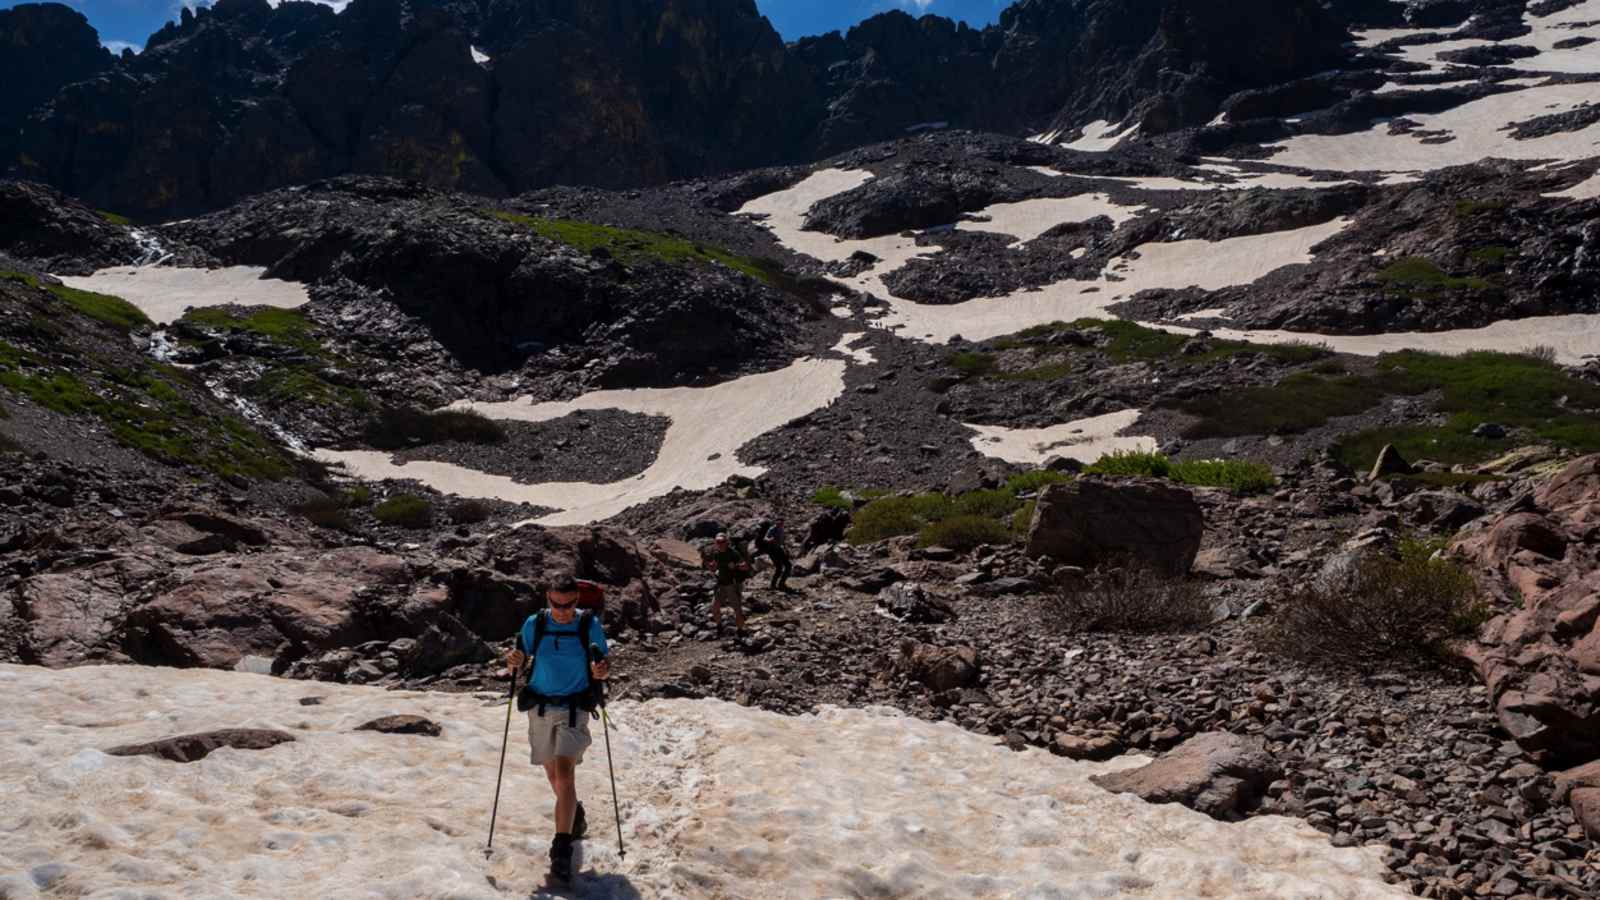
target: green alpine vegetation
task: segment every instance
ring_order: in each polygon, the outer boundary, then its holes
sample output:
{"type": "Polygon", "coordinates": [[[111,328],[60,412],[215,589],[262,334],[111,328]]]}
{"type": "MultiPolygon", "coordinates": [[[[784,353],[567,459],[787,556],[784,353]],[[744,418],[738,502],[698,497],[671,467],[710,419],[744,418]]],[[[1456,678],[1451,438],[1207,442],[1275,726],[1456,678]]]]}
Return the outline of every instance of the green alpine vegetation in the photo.
{"type": "Polygon", "coordinates": [[[1473,276],[1461,277],[1451,276],[1430,260],[1417,256],[1408,256],[1395,259],[1383,267],[1376,276],[1378,281],[1386,286],[1407,293],[1427,294],[1443,290],[1467,289],[1480,290],[1491,288],[1491,283],[1482,277],[1473,276]]]}
{"type": "Polygon", "coordinates": [[[854,544],[865,544],[893,537],[916,534],[920,546],[940,546],[964,550],[983,544],[1001,544],[1010,542],[1026,529],[1032,515],[1032,500],[1027,498],[1047,485],[1071,480],[1069,475],[1045,470],[1035,470],[1014,476],[1001,488],[975,490],[952,496],[937,492],[903,495],[880,495],[857,510],[845,539],[854,544]]]}
{"type": "Polygon", "coordinates": [[[163,462],[202,467],[218,475],[276,479],[293,474],[293,464],[278,448],[238,417],[201,409],[186,399],[179,385],[189,385],[187,373],[168,366],[144,363],[132,370],[102,363],[94,367],[105,381],[96,388],[75,374],[50,370],[44,362],[28,352],[0,342],[0,387],[53,411],[70,416],[91,416],[99,420],[119,443],[163,462]]]}
{"type": "Polygon", "coordinates": [[[128,227],[132,224],[130,219],[125,216],[112,212],[104,210],[97,210],[96,213],[104,220],[112,224],[124,227],[128,227]]]}
{"type": "Polygon", "coordinates": [[[187,311],[178,322],[207,329],[251,334],[277,344],[294,348],[312,356],[329,357],[329,353],[313,335],[313,324],[302,311],[267,307],[243,310],[227,307],[206,307],[187,311]]]}
{"type": "Polygon", "coordinates": [[[607,226],[570,219],[537,217],[494,209],[491,214],[499,219],[529,228],[541,236],[573,247],[591,255],[600,251],[626,266],[655,261],[676,265],[697,264],[707,265],[718,264],[770,285],[781,287],[782,267],[774,261],[743,256],[721,248],[705,245],[682,237],[656,232],[607,226]]]}
{"type": "Polygon", "coordinates": [[[475,444],[499,444],[509,439],[503,424],[474,411],[452,409],[424,412],[403,408],[386,408],[368,424],[365,435],[367,442],[377,449],[393,450],[451,441],[475,444]]]}
{"type": "Polygon", "coordinates": [[[433,507],[431,502],[424,498],[408,494],[397,494],[379,503],[374,509],[373,514],[382,523],[412,529],[429,527],[433,519],[433,507]]]}
{"type": "Polygon", "coordinates": [[[33,288],[47,291],[81,314],[125,332],[140,327],[151,325],[151,320],[138,308],[120,297],[81,290],[61,285],[43,282],[34,276],[9,270],[0,270],[0,279],[21,283],[33,288]]]}
{"type": "Polygon", "coordinates": [[[1138,476],[1166,478],[1184,485],[1226,488],[1237,494],[1244,495],[1266,492],[1276,485],[1277,480],[1271,469],[1263,464],[1242,460],[1171,460],[1163,454],[1154,452],[1118,451],[1107,455],[1085,469],[1085,473],[1112,476],[1138,476]]]}

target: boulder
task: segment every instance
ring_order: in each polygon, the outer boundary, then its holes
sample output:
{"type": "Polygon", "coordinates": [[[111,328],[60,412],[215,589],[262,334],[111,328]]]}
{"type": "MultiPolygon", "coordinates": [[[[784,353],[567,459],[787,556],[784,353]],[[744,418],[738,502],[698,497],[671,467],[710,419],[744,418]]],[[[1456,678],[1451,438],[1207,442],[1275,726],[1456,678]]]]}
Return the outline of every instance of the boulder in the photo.
{"type": "Polygon", "coordinates": [[[1161,758],[1141,767],[1091,777],[1093,782],[1114,793],[1132,793],[1151,803],[1179,803],[1220,820],[1233,821],[1240,819],[1259,805],[1269,785],[1281,776],[1281,770],[1260,738],[1248,738],[1226,732],[1208,732],[1188,739],[1161,758]]]}
{"type": "Polygon", "coordinates": [[[1074,760],[1101,761],[1110,759],[1122,754],[1125,748],[1121,741],[1109,735],[1080,736],[1063,733],[1058,733],[1049,748],[1054,753],[1074,760]]]}
{"type": "Polygon", "coordinates": [[[1130,560],[1139,560],[1168,575],[1183,575],[1189,571],[1198,553],[1204,528],[1203,512],[1191,491],[1153,480],[1109,482],[1097,479],[1082,479],[1070,483],[1051,485],[1039,496],[1029,530],[1026,550],[1030,557],[1047,556],[1066,564],[1088,568],[1130,560]]]}
{"type": "Polygon", "coordinates": [[[900,621],[913,624],[941,624],[956,619],[956,612],[950,604],[942,599],[928,594],[921,585],[914,582],[900,582],[891,585],[879,592],[876,599],[877,607],[900,621]]]}
{"type": "Polygon", "coordinates": [[[979,658],[976,649],[968,646],[946,647],[908,641],[902,648],[897,668],[911,678],[940,693],[969,686],[976,682],[979,672],[979,658]]]}
{"type": "Polygon", "coordinates": [[[806,536],[802,545],[802,552],[808,552],[814,548],[842,541],[852,522],[852,517],[848,511],[840,509],[826,509],[811,520],[806,529],[806,536]]]}
{"type": "Polygon", "coordinates": [[[1526,751],[1546,754],[1555,762],[1578,763],[1600,756],[1600,569],[1600,455],[1576,459],[1530,497],[1457,541],[1451,552],[1474,569],[1483,590],[1505,612],[1485,624],[1476,639],[1460,647],[1486,685],[1502,726],[1526,751]]]}
{"type": "Polygon", "coordinates": [[[170,737],[144,743],[124,745],[106,749],[105,753],[112,756],[148,755],[180,763],[196,762],[223,747],[242,750],[262,750],[295,740],[294,736],[281,731],[266,729],[241,729],[220,730],[170,737]]]}
{"type": "Polygon", "coordinates": [[[388,734],[415,735],[437,737],[443,732],[437,723],[421,716],[400,714],[381,717],[356,727],[355,731],[371,731],[388,734]]]}
{"type": "Polygon", "coordinates": [[[1380,451],[1368,476],[1368,480],[1378,480],[1389,475],[1398,475],[1411,474],[1413,470],[1412,466],[1405,460],[1393,445],[1385,445],[1380,451]]]}

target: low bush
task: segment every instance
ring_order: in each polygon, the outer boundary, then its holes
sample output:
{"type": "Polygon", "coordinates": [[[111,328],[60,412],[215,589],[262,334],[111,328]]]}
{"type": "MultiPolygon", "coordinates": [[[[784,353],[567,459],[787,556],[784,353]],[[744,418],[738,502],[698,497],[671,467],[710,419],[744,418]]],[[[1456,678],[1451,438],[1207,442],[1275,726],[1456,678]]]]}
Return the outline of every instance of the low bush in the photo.
{"type": "Polygon", "coordinates": [[[480,500],[469,499],[458,501],[452,504],[448,511],[448,517],[452,524],[460,525],[477,524],[488,520],[492,514],[492,508],[486,503],[480,500]]]}
{"type": "Polygon", "coordinates": [[[910,496],[894,495],[874,500],[856,511],[851,528],[845,536],[851,544],[866,544],[893,537],[916,534],[929,524],[946,518],[952,510],[952,500],[941,493],[927,493],[910,496]]]}
{"type": "Polygon", "coordinates": [[[1264,492],[1273,488],[1278,482],[1270,467],[1263,464],[1242,460],[1211,459],[1172,462],[1170,466],[1170,479],[1187,485],[1226,488],[1237,494],[1244,495],[1264,492]]]}
{"type": "Polygon", "coordinates": [[[1171,464],[1165,455],[1153,452],[1133,451],[1116,451],[1102,457],[1083,471],[1088,474],[1131,477],[1135,476],[1158,477],[1166,477],[1170,474],[1171,464]]]}
{"type": "Polygon", "coordinates": [[[1020,541],[1026,538],[1029,529],[1037,506],[1037,500],[1027,500],[1011,517],[1011,528],[1014,538],[1020,541]]]}
{"type": "Polygon", "coordinates": [[[995,357],[990,354],[970,351],[963,351],[952,354],[948,359],[948,364],[964,377],[971,378],[981,377],[994,371],[996,364],[995,357]]]}
{"type": "Polygon", "coordinates": [[[1056,625],[1068,631],[1104,631],[1146,633],[1194,630],[1206,626],[1214,617],[1214,606],[1198,584],[1183,578],[1171,578],[1145,565],[1130,564],[1120,568],[1091,573],[1085,584],[1063,589],[1053,600],[1056,625]]]}
{"type": "Polygon", "coordinates": [[[811,501],[816,504],[831,509],[849,510],[853,508],[853,504],[840,488],[831,485],[827,485],[817,489],[811,496],[811,501]]]}
{"type": "Polygon", "coordinates": [[[500,423],[474,411],[453,409],[425,412],[402,408],[386,408],[368,424],[365,434],[367,443],[380,450],[396,450],[449,441],[486,445],[504,442],[508,437],[506,430],[500,423]]]}
{"type": "Polygon", "coordinates": [[[1491,284],[1483,278],[1474,276],[1462,277],[1451,276],[1431,261],[1423,257],[1409,256],[1395,259],[1378,272],[1377,280],[1387,286],[1405,292],[1417,292],[1426,293],[1441,290],[1472,289],[1487,289],[1491,284]]]}
{"type": "Polygon", "coordinates": [[[377,505],[374,510],[374,515],[381,523],[408,528],[425,528],[432,524],[433,516],[432,503],[427,499],[407,494],[398,494],[387,499],[377,505]]]}
{"type": "Polygon", "coordinates": [[[1006,487],[1013,495],[1030,494],[1035,493],[1052,484],[1064,483],[1072,480],[1072,475],[1047,469],[1036,469],[1011,476],[1006,483],[1006,487]]]}
{"type": "Polygon", "coordinates": [[[317,526],[342,531],[352,531],[353,526],[348,513],[349,501],[344,494],[320,495],[297,505],[292,510],[317,526]]]}
{"type": "Polygon", "coordinates": [[[953,502],[953,516],[979,516],[997,520],[1009,516],[1020,504],[1014,493],[1007,489],[999,489],[970,491],[955,498],[953,502]]]}
{"type": "Polygon", "coordinates": [[[919,533],[919,545],[924,547],[939,546],[961,551],[970,550],[981,545],[997,545],[1011,543],[1012,534],[1009,528],[997,519],[980,515],[958,514],[924,526],[919,533]]]}
{"type": "Polygon", "coordinates": [[[1285,599],[1275,614],[1265,634],[1268,648],[1289,657],[1333,666],[1366,669],[1413,663],[1440,663],[1446,659],[1449,641],[1473,636],[1491,613],[1479,598],[1472,578],[1463,568],[1437,553],[1435,544],[1412,542],[1402,544],[1398,558],[1377,554],[1357,557],[1338,573],[1327,573],[1285,599]]]}

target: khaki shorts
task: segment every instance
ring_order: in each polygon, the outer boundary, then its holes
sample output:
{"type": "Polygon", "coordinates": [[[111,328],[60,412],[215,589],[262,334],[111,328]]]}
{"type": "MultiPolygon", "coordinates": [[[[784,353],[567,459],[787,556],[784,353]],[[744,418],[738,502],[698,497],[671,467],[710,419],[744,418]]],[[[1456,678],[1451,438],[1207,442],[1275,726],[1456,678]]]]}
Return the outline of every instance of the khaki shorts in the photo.
{"type": "Polygon", "coordinates": [[[719,606],[730,605],[737,609],[742,603],[742,584],[736,581],[728,584],[717,584],[714,593],[714,603],[719,606]]]}
{"type": "Polygon", "coordinates": [[[558,757],[572,757],[576,763],[581,763],[585,752],[592,742],[589,726],[590,714],[582,709],[577,710],[577,726],[571,726],[571,711],[565,706],[546,706],[541,717],[539,707],[535,706],[527,711],[529,726],[530,759],[533,764],[542,766],[558,757]]]}

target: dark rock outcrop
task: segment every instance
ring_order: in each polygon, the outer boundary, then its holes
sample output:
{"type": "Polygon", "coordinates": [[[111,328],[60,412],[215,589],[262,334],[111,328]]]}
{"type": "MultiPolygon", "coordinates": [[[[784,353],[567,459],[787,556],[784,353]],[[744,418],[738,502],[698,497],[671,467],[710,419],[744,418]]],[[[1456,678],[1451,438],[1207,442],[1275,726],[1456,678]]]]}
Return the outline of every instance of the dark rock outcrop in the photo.
{"type": "Polygon", "coordinates": [[[89,78],[112,67],[115,57],[100,44],[99,37],[82,13],[60,3],[24,3],[9,9],[0,9],[0,83],[7,86],[0,94],[0,123],[7,123],[0,131],[0,149],[5,149],[17,122],[52,98],[63,86],[89,78]]]}
{"type": "Polygon", "coordinates": [[[378,718],[357,727],[356,731],[370,731],[387,734],[414,735],[436,737],[442,733],[441,726],[427,718],[415,715],[398,714],[378,718]]]}
{"type": "Polygon", "coordinates": [[[64,274],[87,274],[97,268],[134,263],[139,260],[143,251],[128,229],[50,188],[35,183],[0,180],[0,249],[0,253],[33,266],[44,272],[64,274]]]}
{"type": "Polygon", "coordinates": [[[35,49],[0,46],[0,74],[31,86],[0,111],[0,163],[16,175],[48,183],[100,206],[145,216],[213,209],[261,191],[351,172],[400,176],[443,187],[500,195],[561,182],[620,187],[828,155],[877,140],[955,125],[1023,135],[1048,130],[1071,132],[1092,120],[1125,121],[1149,135],[1205,124],[1232,94],[1317,75],[1347,58],[1345,21],[1312,0],[1249,0],[1220,7],[1197,0],[1021,0],[980,31],[939,17],[888,11],[850,29],[785,45],[750,0],[605,0],[589,3],[511,0],[356,0],[340,13],[320,4],[221,0],[152,34],[144,52],[119,59],[88,45],[94,34],[77,14],[26,5],[10,16],[58,19],[51,43],[65,63],[47,65],[42,80],[29,68],[35,49]]]}
{"type": "Polygon", "coordinates": [[[112,756],[153,756],[179,763],[195,762],[222,748],[245,750],[264,750],[281,744],[296,741],[292,735],[277,730],[240,728],[198,733],[171,737],[145,743],[117,746],[103,751],[112,756]]]}

